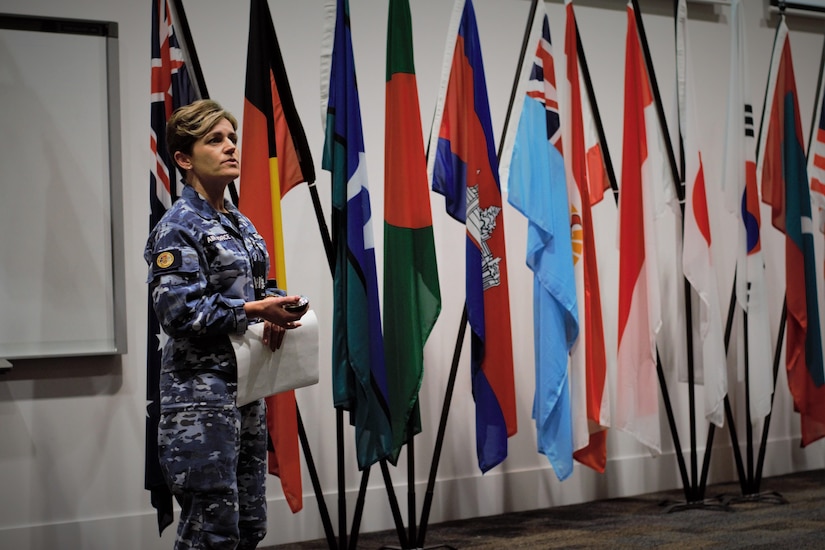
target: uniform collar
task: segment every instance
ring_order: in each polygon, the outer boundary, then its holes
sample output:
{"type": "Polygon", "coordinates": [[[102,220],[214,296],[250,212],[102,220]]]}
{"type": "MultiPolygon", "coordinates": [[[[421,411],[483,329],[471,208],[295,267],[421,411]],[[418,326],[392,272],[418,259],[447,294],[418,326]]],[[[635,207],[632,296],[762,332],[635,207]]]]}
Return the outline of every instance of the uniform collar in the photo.
{"type": "MultiPolygon", "coordinates": [[[[220,220],[219,212],[213,208],[211,204],[198,193],[195,189],[188,185],[184,185],[181,197],[185,199],[190,203],[197,214],[205,219],[220,220]]],[[[237,208],[228,200],[224,198],[224,206],[229,213],[237,214],[237,208]]]]}

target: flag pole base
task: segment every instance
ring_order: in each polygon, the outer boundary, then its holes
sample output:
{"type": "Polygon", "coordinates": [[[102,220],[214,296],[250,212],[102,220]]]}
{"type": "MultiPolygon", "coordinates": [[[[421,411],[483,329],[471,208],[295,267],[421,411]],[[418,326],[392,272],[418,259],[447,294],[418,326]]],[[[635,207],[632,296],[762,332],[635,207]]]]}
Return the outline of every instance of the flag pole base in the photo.
{"type": "Polygon", "coordinates": [[[445,544],[440,545],[421,547],[410,547],[388,546],[381,546],[379,550],[428,550],[441,549],[458,550],[458,548],[445,544]]]}
{"type": "Polygon", "coordinates": [[[717,496],[716,498],[726,505],[744,503],[759,503],[761,502],[781,505],[790,503],[781,494],[775,491],[765,491],[765,492],[736,495],[725,494],[717,496]]]}
{"type": "Polygon", "coordinates": [[[714,510],[718,511],[733,512],[734,510],[726,503],[717,499],[703,499],[698,501],[676,501],[666,500],[661,502],[660,505],[665,507],[664,513],[670,513],[696,509],[714,510]]]}

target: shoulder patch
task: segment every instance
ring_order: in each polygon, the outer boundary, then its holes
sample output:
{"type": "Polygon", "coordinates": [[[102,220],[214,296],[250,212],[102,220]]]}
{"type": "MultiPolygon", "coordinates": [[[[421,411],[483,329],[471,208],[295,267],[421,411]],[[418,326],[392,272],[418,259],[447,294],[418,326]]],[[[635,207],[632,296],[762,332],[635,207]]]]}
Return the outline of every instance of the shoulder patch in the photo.
{"type": "Polygon", "coordinates": [[[154,265],[159,269],[163,270],[180,267],[182,264],[182,258],[179,250],[166,250],[156,254],[154,260],[154,265]]]}

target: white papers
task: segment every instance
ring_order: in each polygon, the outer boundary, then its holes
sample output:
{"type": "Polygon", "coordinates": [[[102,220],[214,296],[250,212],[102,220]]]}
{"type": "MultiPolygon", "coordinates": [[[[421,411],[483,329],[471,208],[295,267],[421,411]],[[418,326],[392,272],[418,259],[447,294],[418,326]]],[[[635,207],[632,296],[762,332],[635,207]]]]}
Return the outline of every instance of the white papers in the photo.
{"type": "Polygon", "coordinates": [[[245,334],[229,336],[235,352],[238,368],[238,388],[236,402],[239,407],[261,398],[285,391],[319,383],[319,335],[316,315],[311,309],[302,318],[300,327],[286,331],[281,347],[273,352],[262,341],[264,323],[251,324],[245,334]]]}

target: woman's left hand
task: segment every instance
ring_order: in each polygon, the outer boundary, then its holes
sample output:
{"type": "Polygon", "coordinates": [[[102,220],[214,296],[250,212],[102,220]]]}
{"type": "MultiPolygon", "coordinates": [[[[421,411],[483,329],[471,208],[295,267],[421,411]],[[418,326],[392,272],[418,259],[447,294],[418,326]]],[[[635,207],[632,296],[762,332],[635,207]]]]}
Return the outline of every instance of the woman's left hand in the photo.
{"type": "Polygon", "coordinates": [[[264,327],[262,339],[264,344],[269,346],[270,350],[274,351],[280,348],[286,331],[285,328],[269,321],[264,321],[264,327]]]}

